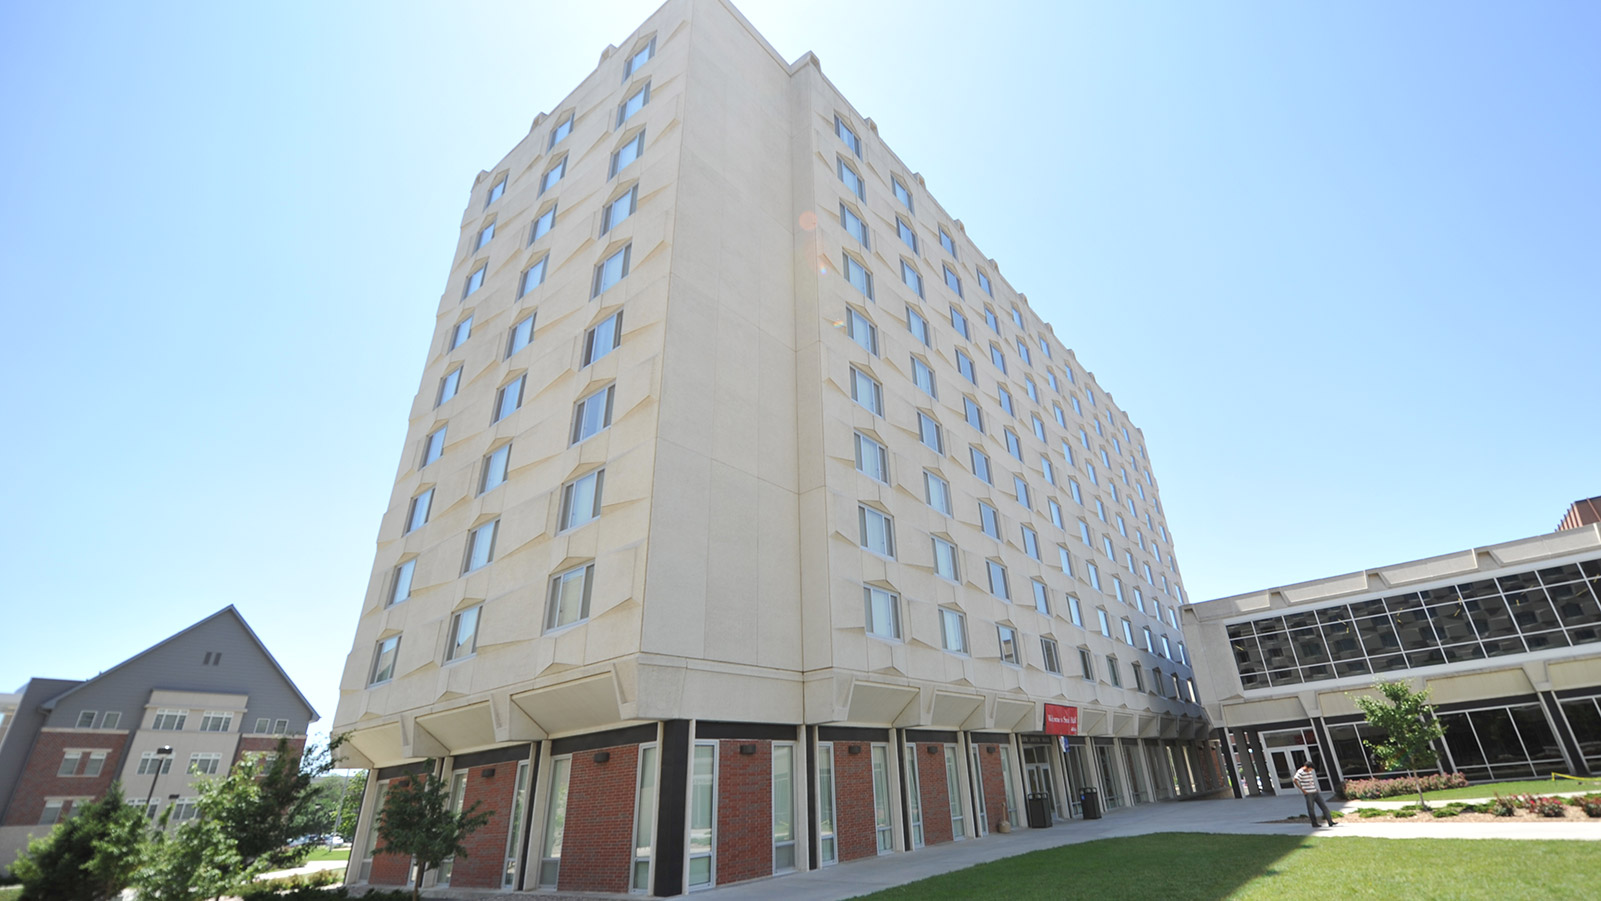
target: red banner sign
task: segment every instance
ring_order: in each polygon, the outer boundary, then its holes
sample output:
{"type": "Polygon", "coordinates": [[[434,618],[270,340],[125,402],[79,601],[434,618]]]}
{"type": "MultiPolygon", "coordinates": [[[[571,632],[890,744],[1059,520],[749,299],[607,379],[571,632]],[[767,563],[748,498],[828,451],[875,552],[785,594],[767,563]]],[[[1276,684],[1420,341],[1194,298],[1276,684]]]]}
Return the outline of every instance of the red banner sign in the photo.
{"type": "Polygon", "coordinates": [[[1069,736],[1078,734],[1078,707],[1058,705],[1048,703],[1044,705],[1045,733],[1051,735],[1069,736]]]}

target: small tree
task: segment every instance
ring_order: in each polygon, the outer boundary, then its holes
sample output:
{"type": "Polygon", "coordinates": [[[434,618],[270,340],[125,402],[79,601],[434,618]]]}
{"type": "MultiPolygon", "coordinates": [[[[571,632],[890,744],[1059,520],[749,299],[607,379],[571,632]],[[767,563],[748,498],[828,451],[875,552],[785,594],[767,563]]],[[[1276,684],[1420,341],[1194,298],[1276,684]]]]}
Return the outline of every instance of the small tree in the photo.
{"type": "Polygon", "coordinates": [[[126,805],[120,784],[114,782],[103,797],[76,810],[75,814],[42,837],[33,839],[11,867],[12,874],[21,880],[23,901],[102,901],[118,897],[129,884],[139,860],[145,837],[146,824],[142,809],[126,805]]]}
{"type": "MultiPolygon", "coordinates": [[[[1363,695],[1354,697],[1353,701],[1364,714],[1368,723],[1385,732],[1387,738],[1378,742],[1364,742],[1387,770],[1417,770],[1436,765],[1438,758],[1434,743],[1443,737],[1444,727],[1433,715],[1433,706],[1427,703],[1428,690],[1413,691],[1402,681],[1386,681],[1375,686],[1385,700],[1363,695]]],[[[1428,810],[1421,783],[1419,787],[1419,804],[1421,809],[1428,810]]]]}
{"type": "MultiPolygon", "coordinates": [[[[491,812],[479,812],[479,801],[460,813],[451,811],[448,783],[442,779],[430,778],[425,774],[413,774],[392,785],[379,814],[377,828],[385,852],[404,854],[414,857],[417,867],[413,895],[414,901],[419,898],[424,874],[452,857],[468,857],[463,841],[488,822],[491,812]]],[[[433,761],[429,759],[428,768],[431,773],[433,761]]]]}

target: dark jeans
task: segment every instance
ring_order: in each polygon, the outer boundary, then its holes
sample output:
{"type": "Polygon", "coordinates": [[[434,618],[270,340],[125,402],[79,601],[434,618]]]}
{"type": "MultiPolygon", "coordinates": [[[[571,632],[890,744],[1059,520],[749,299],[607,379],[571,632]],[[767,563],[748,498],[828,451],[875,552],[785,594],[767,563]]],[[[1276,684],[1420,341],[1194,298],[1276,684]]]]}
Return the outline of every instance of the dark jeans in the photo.
{"type": "Polygon", "coordinates": [[[1328,807],[1318,791],[1304,793],[1308,819],[1315,826],[1319,820],[1314,810],[1314,805],[1322,810],[1323,816],[1330,826],[1334,824],[1328,807]]]}

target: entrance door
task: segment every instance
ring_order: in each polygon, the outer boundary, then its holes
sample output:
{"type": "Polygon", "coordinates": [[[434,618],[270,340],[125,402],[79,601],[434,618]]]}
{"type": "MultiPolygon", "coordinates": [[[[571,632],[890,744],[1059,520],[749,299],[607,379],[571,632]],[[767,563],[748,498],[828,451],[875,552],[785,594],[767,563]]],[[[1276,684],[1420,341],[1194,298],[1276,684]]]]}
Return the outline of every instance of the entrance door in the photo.
{"type": "Polygon", "coordinates": [[[1055,808],[1053,779],[1049,759],[1050,746],[1030,744],[1023,746],[1026,791],[1028,795],[1043,794],[1050,799],[1049,804],[1055,808]]]}
{"type": "Polygon", "coordinates": [[[1261,741],[1269,759],[1269,763],[1276,788],[1286,790],[1293,788],[1293,774],[1315,754],[1315,739],[1310,730],[1285,730],[1274,732],[1264,732],[1261,736],[1261,741]]]}

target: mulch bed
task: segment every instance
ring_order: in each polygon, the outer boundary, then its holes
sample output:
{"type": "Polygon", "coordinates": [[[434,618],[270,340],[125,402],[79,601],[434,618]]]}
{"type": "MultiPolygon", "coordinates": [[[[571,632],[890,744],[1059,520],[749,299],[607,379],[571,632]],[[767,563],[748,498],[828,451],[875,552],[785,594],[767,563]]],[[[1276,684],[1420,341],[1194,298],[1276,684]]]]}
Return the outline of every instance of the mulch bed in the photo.
{"type": "MultiPolygon", "coordinates": [[[[1601,818],[1590,818],[1580,808],[1564,806],[1563,817],[1548,817],[1536,815],[1524,810],[1519,810],[1511,817],[1496,816],[1492,814],[1463,812],[1453,816],[1435,818],[1431,812],[1418,812],[1410,817],[1397,817],[1393,810],[1382,815],[1363,817],[1357,815],[1354,809],[1347,809],[1342,817],[1336,817],[1337,824],[1422,823],[1541,823],[1584,821],[1601,827],[1601,818]]],[[[1307,824],[1307,818],[1303,815],[1297,817],[1264,822],[1287,824],[1307,824]]]]}

